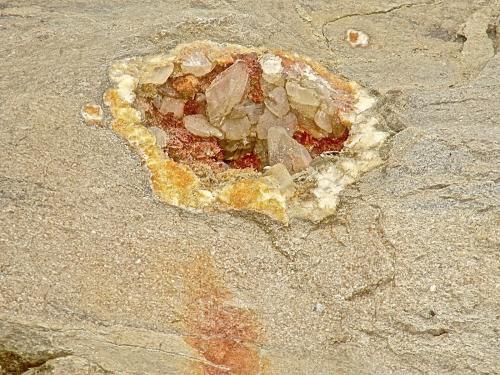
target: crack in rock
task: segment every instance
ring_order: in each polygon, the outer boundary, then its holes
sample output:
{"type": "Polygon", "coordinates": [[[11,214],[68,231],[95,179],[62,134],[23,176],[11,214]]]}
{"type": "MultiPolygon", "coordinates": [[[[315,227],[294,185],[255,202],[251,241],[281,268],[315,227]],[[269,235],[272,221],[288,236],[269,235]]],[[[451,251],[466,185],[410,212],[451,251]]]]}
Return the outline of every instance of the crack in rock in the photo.
{"type": "Polygon", "coordinates": [[[392,274],[391,276],[383,278],[374,283],[366,285],[354,291],[344,298],[345,300],[350,301],[373,294],[376,290],[389,284],[394,281],[394,277],[392,274]]]}
{"type": "Polygon", "coordinates": [[[332,20],[327,21],[321,26],[322,34],[328,44],[331,40],[326,36],[325,31],[325,27],[340,20],[353,17],[366,16],[370,16],[374,15],[385,14],[405,8],[410,8],[420,6],[430,6],[437,5],[442,3],[442,1],[438,2],[434,1],[428,1],[430,2],[418,3],[408,3],[402,4],[386,9],[376,10],[364,13],[352,13],[340,16],[332,20]]]}

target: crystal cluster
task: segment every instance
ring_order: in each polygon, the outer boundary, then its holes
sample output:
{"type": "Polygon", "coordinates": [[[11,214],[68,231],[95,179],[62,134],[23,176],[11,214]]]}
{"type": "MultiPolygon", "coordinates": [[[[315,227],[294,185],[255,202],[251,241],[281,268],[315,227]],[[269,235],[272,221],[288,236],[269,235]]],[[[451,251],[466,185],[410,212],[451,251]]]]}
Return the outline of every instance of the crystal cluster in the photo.
{"type": "Polygon", "coordinates": [[[346,85],[336,88],[304,61],[294,60],[282,53],[258,53],[254,51],[234,51],[221,56],[213,56],[203,48],[186,48],[179,53],[174,60],[145,74],[139,82],[136,105],[142,109],[148,126],[152,127],[167,155],[175,161],[192,166],[202,163],[217,173],[231,168],[261,170],[267,166],[284,165],[289,174],[293,174],[307,169],[314,157],[326,152],[339,152],[348,136],[350,123],[342,118],[342,114],[352,109],[354,99],[352,87],[346,85]]]}
{"type": "Polygon", "coordinates": [[[243,209],[262,212],[282,221],[294,216],[319,219],[333,212],[339,191],[347,184],[353,182],[359,174],[379,164],[378,149],[386,137],[372,126],[364,126],[365,120],[361,113],[373,105],[374,101],[358,84],[340,78],[306,58],[283,52],[204,42],[195,42],[179,46],[168,54],[133,58],[116,62],[111,68],[110,78],[114,85],[103,97],[112,114],[112,128],[138,150],[150,171],[153,190],[166,202],[181,206],[243,209]],[[339,168],[332,165],[318,169],[315,159],[328,160],[336,156],[339,168]]]}

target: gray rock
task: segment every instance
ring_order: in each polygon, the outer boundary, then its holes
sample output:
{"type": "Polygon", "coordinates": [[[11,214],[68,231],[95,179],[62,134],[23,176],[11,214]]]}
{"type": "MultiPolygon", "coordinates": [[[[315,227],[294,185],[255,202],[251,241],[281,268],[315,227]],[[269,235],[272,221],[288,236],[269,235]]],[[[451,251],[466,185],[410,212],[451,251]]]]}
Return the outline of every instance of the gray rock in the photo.
{"type": "MultiPolygon", "coordinates": [[[[193,331],[200,319],[190,311],[192,293],[209,301],[227,295],[225,314],[208,314],[212,327],[254,327],[258,340],[246,335],[248,346],[262,347],[248,364],[254,368],[264,363],[271,374],[492,374],[500,372],[498,337],[499,292],[498,287],[499,143],[500,89],[498,45],[498,1],[408,2],[257,1],[225,3],[213,0],[170,3],[166,6],[130,1],[106,4],[93,0],[84,2],[10,2],[1,6],[0,114],[0,373],[16,373],[71,360],[79,373],[105,371],[122,374],[186,374],[195,366],[216,366],[184,338],[205,336],[193,331]],[[110,130],[82,125],[78,115],[83,103],[100,102],[106,83],[106,69],[117,58],[156,52],[196,38],[284,48],[308,56],[380,93],[381,125],[394,132],[384,149],[385,163],[343,192],[337,215],[316,225],[296,220],[285,228],[260,215],[230,213],[197,214],[161,204],[151,194],[148,175],[132,152],[110,130]],[[347,29],[360,30],[370,36],[367,48],[352,48],[345,39],[347,29]],[[311,310],[318,300],[327,307],[321,315],[311,310]],[[213,264],[214,273],[206,279],[208,263],[213,264]]],[[[220,348],[210,342],[212,352],[220,355],[220,348]]]]}

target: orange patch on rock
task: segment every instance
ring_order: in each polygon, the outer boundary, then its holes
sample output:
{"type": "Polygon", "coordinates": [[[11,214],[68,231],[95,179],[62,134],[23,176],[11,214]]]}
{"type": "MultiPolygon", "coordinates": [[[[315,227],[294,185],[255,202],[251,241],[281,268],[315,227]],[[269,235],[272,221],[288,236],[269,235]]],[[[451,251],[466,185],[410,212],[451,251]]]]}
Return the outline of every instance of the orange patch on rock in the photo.
{"type": "Polygon", "coordinates": [[[211,260],[208,255],[201,254],[183,270],[187,287],[187,301],[184,322],[189,335],[185,338],[186,342],[200,353],[208,363],[200,363],[195,365],[199,373],[205,375],[255,375],[259,373],[261,368],[261,359],[257,345],[261,335],[255,315],[251,310],[230,305],[231,294],[216,274],[211,260]]]}
{"type": "Polygon", "coordinates": [[[357,42],[359,37],[359,33],[354,31],[350,31],[352,32],[349,32],[349,40],[351,43],[355,43],[357,42]]]}
{"type": "Polygon", "coordinates": [[[177,92],[178,92],[184,97],[188,98],[192,98],[199,90],[200,82],[198,78],[192,75],[183,75],[185,76],[176,77],[172,79],[172,85],[177,92]]]}
{"type": "Polygon", "coordinates": [[[262,164],[260,158],[254,153],[246,153],[246,154],[239,158],[231,162],[230,165],[232,168],[241,169],[250,168],[256,170],[260,170],[262,166],[262,164]]]}

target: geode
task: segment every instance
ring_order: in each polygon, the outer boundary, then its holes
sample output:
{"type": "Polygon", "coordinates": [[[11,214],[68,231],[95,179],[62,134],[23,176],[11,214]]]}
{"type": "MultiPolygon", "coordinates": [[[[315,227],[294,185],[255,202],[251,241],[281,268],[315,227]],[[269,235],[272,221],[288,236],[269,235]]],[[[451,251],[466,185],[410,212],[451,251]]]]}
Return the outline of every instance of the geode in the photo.
{"type": "Polygon", "coordinates": [[[295,217],[318,221],[335,212],[340,191],[363,173],[381,164],[379,149],[388,134],[376,129],[377,120],[368,113],[376,100],[361,86],[331,73],[310,59],[281,51],[202,41],[180,45],[167,54],[134,57],[116,62],[110,68],[110,79],[114,86],[106,91],[104,98],[112,117],[111,128],[125,139],[142,157],[151,175],[152,189],[160,199],[169,204],[203,210],[248,210],[261,212],[283,222],[295,217]]]}

